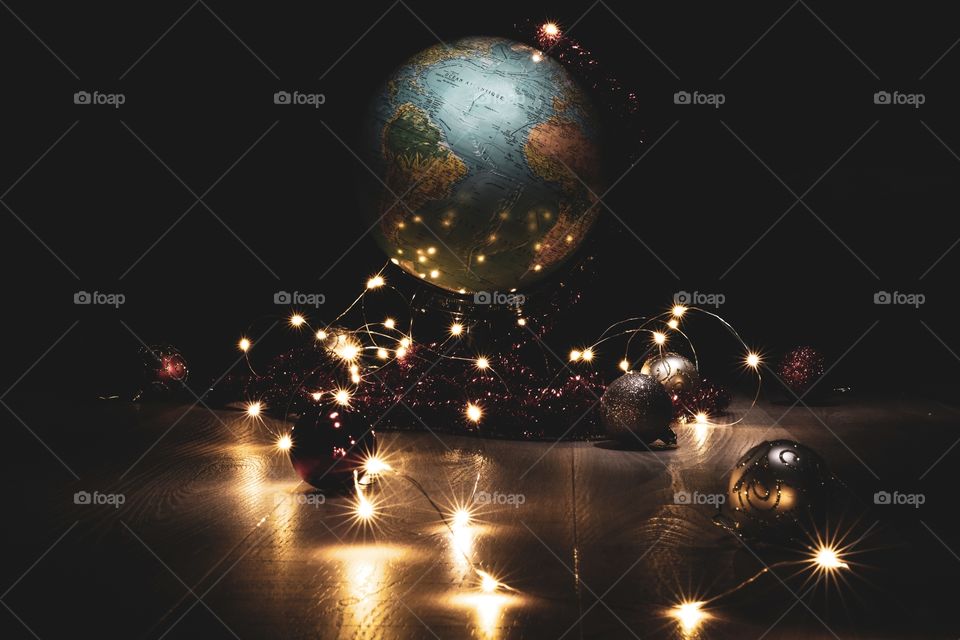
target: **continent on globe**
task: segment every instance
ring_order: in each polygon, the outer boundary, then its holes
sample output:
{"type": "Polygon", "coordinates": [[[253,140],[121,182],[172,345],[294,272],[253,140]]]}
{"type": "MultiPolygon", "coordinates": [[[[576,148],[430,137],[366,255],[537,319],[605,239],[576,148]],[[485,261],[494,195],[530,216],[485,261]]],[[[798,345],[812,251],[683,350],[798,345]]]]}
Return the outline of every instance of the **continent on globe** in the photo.
{"type": "Polygon", "coordinates": [[[560,64],[527,45],[501,38],[473,37],[424,50],[398,68],[373,100],[366,153],[382,184],[364,195],[368,200],[363,213],[381,247],[403,270],[452,292],[510,291],[529,287],[557,269],[576,251],[599,214],[598,195],[604,193],[599,124],[587,95],[560,64]]]}

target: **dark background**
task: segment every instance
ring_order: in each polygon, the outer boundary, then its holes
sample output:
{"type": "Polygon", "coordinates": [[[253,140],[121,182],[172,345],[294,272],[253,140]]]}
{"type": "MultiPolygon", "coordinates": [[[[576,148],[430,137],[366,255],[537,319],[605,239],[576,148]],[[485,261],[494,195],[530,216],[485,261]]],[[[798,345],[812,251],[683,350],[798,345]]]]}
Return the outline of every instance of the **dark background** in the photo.
{"type": "MultiPolygon", "coordinates": [[[[235,339],[261,317],[283,313],[271,301],[277,289],[324,292],[329,304],[313,317],[336,315],[385,259],[369,236],[340,258],[363,232],[354,185],[363,168],[321,123],[353,145],[370,94],[397,63],[441,39],[480,33],[517,37],[516,23],[550,18],[567,27],[623,85],[638,92],[645,151],[673,124],[679,122],[606,198],[606,202],[680,278],[676,278],[606,211],[592,238],[600,266],[583,302],[550,340],[561,354],[624,316],[660,312],[678,290],[724,293],[727,302],[719,311],[772,360],[795,344],[814,344],[833,362],[880,320],[831,374],[831,384],[930,393],[950,399],[960,372],[954,278],[960,251],[952,252],[920,279],[960,236],[956,214],[960,160],[943,145],[960,150],[956,84],[960,50],[953,50],[920,79],[960,36],[949,8],[941,4],[807,3],[751,3],[738,4],[621,2],[591,3],[407,3],[428,28],[399,3],[359,40],[390,3],[280,3],[242,5],[212,1],[203,3],[85,4],[8,3],[19,19],[0,6],[0,47],[4,84],[0,189],[6,191],[74,122],[78,123],[1,200],[51,248],[49,253],[10,211],[0,210],[6,320],[4,389],[13,383],[78,319],[78,325],[17,384],[18,392],[109,393],[122,387],[139,344],[120,321],[149,343],[171,342],[185,354],[199,385],[221,374],[236,357],[235,339]],[[880,122],[803,198],[825,225],[799,203],[721,281],[720,277],[796,199],[730,131],[734,132],[799,196],[818,180],[876,120],[880,122]],[[120,309],[74,306],[72,296],[78,289],[125,293],[128,302],[120,309]],[[727,101],[719,110],[672,103],[674,91],[723,92],[727,101]],[[879,290],[925,293],[923,308],[875,306],[872,294],[879,290]],[[272,104],[277,90],[325,93],[320,110],[272,104]],[[125,93],[122,108],[72,104],[77,90],[125,93]],[[922,108],[872,104],[876,90],[924,93],[922,108]],[[191,204],[201,194],[230,169],[209,193],[198,204],[168,231],[191,204]],[[782,19],[720,81],[721,77],[782,14],[782,19]],[[162,234],[167,233],[125,277],[119,278],[162,234]],[[169,166],[169,172],[130,130],[169,166]]],[[[714,354],[733,369],[739,356],[728,342],[714,354]]],[[[617,150],[610,153],[615,179],[630,160],[617,150]]],[[[393,282],[409,278],[391,270],[393,282]]]]}

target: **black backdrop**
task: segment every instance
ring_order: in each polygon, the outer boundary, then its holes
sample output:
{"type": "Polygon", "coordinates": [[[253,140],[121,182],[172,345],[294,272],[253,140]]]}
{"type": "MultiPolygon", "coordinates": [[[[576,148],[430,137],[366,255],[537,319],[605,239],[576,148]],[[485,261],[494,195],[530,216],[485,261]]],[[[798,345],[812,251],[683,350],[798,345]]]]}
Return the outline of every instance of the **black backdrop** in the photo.
{"type": "Polygon", "coordinates": [[[236,355],[235,341],[251,320],[277,311],[271,296],[277,289],[324,292],[330,309],[350,299],[384,258],[369,236],[340,258],[365,230],[357,212],[356,178],[362,167],[322,123],[353,145],[369,94],[394,66],[437,40],[473,34],[515,35],[514,23],[550,18],[567,27],[626,86],[637,90],[648,152],[605,201],[679,277],[675,277],[607,213],[596,231],[600,268],[581,309],[567,311],[575,328],[554,337],[559,351],[588,339],[614,319],[662,309],[677,290],[724,293],[723,314],[771,357],[796,344],[811,343],[835,360],[877,323],[833,372],[834,383],[950,394],[960,374],[960,339],[953,302],[960,248],[940,259],[960,236],[957,219],[960,131],[956,118],[960,48],[947,52],[960,35],[948,7],[940,4],[811,3],[522,3],[514,2],[394,4],[370,2],[248,3],[32,3],[13,1],[0,10],[0,51],[4,81],[0,189],[8,209],[0,209],[5,302],[3,387],[14,384],[75,321],[80,321],[18,384],[16,389],[103,394],[122,382],[138,342],[121,323],[150,343],[171,342],[186,354],[198,382],[220,374],[236,355]],[[128,300],[120,310],[71,303],[76,290],[123,292],[128,300]],[[327,101],[319,110],[273,104],[274,91],[323,92],[327,101]],[[874,305],[874,291],[923,292],[928,300],[921,308],[874,305]],[[676,90],[724,93],[721,109],[674,104],[676,90]],[[123,93],[127,101],[118,109],[72,102],[77,90],[123,93]],[[924,94],[922,108],[873,104],[875,91],[924,94]],[[801,203],[780,219],[796,198],[814,185],[801,203]],[[724,278],[719,277],[763,236],[724,278]]]}

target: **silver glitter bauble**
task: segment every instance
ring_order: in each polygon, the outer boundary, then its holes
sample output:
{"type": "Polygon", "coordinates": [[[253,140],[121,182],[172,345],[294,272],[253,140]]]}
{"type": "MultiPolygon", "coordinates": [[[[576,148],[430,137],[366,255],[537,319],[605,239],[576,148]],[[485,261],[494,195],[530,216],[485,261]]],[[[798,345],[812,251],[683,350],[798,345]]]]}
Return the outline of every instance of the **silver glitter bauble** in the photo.
{"type": "Polygon", "coordinates": [[[659,438],[664,439],[666,434],[671,434],[668,428],[672,418],[673,410],[670,398],[663,386],[651,376],[632,371],[626,373],[611,383],[604,392],[600,401],[600,413],[602,423],[608,436],[632,445],[651,442],[659,438]]]}
{"type": "Polygon", "coordinates": [[[833,479],[821,457],[811,449],[794,441],[779,440],[762,443],[752,448],[741,457],[731,475],[728,491],[728,505],[735,529],[748,534],[786,532],[808,521],[826,508],[826,502],[833,479]]]}
{"type": "Polygon", "coordinates": [[[694,362],[683,356],[673,352],[651,357],[644,362],[640,372],[645,375],[649,375],[659,381],[669,393],[677,393],[683,391],[694,391],[698,385],[700,379],[694,362]]]}

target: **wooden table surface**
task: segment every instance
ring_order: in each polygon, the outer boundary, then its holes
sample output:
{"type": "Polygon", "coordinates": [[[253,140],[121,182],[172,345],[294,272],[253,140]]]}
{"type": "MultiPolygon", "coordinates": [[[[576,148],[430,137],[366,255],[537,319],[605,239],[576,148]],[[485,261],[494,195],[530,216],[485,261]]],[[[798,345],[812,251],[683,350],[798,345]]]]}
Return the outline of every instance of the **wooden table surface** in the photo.
{"type": "Polygon", "coordinates": [[[514,504],[476,506],[473,523],[450,533],[426,499],[401,476],[386,476],[376,488],[379,512],[374,528],[356,526],[348,497],[327,494],[323,505],[272,444],[273,434],[290,427],[279,420],[253,421],[237,411],[212,411],[198,407],[107,402],[74,407],[32,402],[13,406],[24,421],[7,423],[4,583],[1,637],[290,638],[957,638],[960,628],[955,609],[960,543],[956,475],[960,412],[932,401],[891,398],[848,398],[834,405],[791,409],[779,403],[763,402],[737,426],[678,426],[679,448],[661,452],[625,451],[595,442],[540,443],[417,433],[379,433],[395,469],[417,480],[444,510],[478,492],[513,497],[514,504]],[[692,631],[664,613],[678,600],[718,594],[774,561],[797,557],[798,548],[744,542],[712,524],[711,506],[674,504],[674,492],[719,492],[739,455],[757,442],[784,437],[796,439],[818,450],[842,479],[851,505],[831,527],[859,540],[848,571],[832,584],[803,582],[809,573],[784,568],[709,606],[709,617],[692,631]],[[874,491],[922,492],[927,500],[921,507],[873,505],[874,491]],[[482,594],[470,563],[494,574],[516,591],[482,594]],[[76,491],[124,494],[122,506],[73,504],[76,491]],[[32,436],[25,425],[50,445],[50,453],[32,436]]]}

